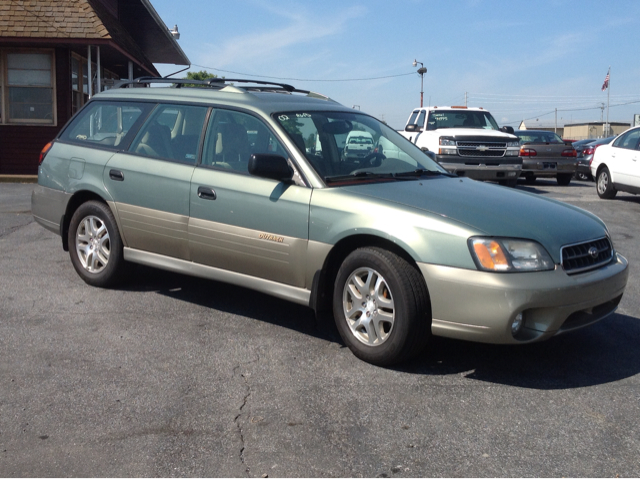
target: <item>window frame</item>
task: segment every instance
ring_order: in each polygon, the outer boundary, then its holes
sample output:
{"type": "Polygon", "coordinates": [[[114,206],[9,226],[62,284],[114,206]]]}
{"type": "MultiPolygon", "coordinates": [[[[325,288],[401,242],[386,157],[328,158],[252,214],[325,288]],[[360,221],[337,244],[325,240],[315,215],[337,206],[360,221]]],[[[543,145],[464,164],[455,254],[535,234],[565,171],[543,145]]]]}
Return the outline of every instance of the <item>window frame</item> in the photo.
{"type": "Polygon", "coordinates": [[[0,50],[0,125],[56,126],[58,125],[57,112],[57,93],[56,70],[56,57],[54,49],[46,48],[5,48],[0,50]],[[49,87],[24,85],[16,86],[23,88],[48,88],[51,92],[51,100],[52,116],[51,120],[45,119],[10,119],[10,92],[8,60],[8,54],[44,54],[49,55],[51,62],[51,81],[49,87]]]}
{"type": "Polygon", "coordinates": [[[62,143],[105,150],[126,152],[143,124],[155,108],[157,104],[156,102],[149,102],[125,100],[110,100],[90,100],[70,122],[59,133],[56,140],[62,143]],[[132,125],[124,137],[122,142],[117,146],[94,143],[73,139],[68,137],[68,133],[80,122],[84,120],[90,114],[93,107],[108,106],[114,105],[128,106],[143,106],[142,112],[132,125]]]}

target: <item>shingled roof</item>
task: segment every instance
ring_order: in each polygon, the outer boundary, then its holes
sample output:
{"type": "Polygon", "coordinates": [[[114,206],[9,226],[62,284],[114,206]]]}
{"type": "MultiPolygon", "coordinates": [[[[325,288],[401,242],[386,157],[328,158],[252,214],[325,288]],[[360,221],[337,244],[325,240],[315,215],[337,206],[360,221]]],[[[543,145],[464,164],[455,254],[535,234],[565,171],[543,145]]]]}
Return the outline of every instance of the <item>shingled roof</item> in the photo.
{"type": "Polygon", "coordinates": [[[88,0],[10,0],[0,3],[0,36],[5,37],[67,38],[106,39],[112,38],[108,30],[88,0]]]}
{"type": "Polygon", "coordinates": [[[120,21],[98,0],[0,0],[0,39],[5,41],[24,39],[47,39],[55,43],[84,39],[88,40],[95,39],[95,44],[108,43],[113,42],[133,56],[141,63],[155,71],[151,62],[189,65],[189,61],[167,30],[148,0],[136,0],[123,4],[127,10],[124,14],[129,28],[120,21]],[[135,24],[145,25],[144,32],[137,31],[135,24]],[[127,18],[134,7],[135,19],[127,18]],[[154,41],[148,41],[151,34],[154,41]]]}

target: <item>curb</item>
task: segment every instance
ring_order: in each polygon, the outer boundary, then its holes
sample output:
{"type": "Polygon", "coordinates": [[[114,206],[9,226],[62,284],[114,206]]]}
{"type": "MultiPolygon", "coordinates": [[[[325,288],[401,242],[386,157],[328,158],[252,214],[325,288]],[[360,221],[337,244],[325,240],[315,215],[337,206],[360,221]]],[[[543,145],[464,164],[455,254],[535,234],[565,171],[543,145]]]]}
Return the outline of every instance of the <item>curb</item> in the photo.
{"type": "Polygon", "coordinates": [[[38,179],[38,175],[0,175],[0,183],[37,183],[38,179]]]}

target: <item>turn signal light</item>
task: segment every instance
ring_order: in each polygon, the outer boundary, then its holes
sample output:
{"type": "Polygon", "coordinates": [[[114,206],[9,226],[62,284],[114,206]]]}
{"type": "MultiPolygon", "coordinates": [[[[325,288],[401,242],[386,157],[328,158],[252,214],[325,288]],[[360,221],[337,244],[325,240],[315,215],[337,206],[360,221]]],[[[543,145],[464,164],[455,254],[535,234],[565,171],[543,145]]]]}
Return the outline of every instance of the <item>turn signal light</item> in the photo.
{"type": "Polygon", "coordinates": [[[53,145],[53,142],[50,142],[46,144],[41,151],[39,156],[39,160],[38,165],[40,166],[42,163],[46,155],[53,145]]]}

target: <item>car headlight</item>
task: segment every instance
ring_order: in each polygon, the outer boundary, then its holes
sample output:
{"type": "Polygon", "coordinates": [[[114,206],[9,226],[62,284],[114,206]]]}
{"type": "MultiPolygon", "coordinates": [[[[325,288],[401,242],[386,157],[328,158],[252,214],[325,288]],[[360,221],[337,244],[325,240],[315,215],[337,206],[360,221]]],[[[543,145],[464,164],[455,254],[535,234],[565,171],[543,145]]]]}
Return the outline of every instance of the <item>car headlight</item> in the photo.
{"type": "Polygon", "coordinates": [[[485,271],[500,272],[520,272],[554,270],[555,266],[554,262],[544,248],[539,244],[533,241],[505,238],[492,238],[472,237],[468,241],[470,251],[478,268],[485,271]]]}
{"type": "Polygon", "coordinates": [[[439,142],[440,145],[445,146],[457,146],[456,143],[455,139],[452,137],[440,137],[439,142]]]}
{"type": "Polygon", "coordinates": [[[519,141],[514,141],[510,142],[507,142],[507,147],[519,147],[520,145],[519,141]]]}

